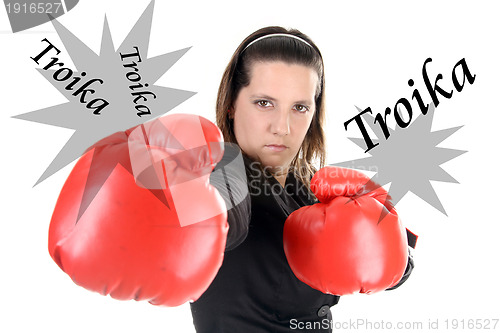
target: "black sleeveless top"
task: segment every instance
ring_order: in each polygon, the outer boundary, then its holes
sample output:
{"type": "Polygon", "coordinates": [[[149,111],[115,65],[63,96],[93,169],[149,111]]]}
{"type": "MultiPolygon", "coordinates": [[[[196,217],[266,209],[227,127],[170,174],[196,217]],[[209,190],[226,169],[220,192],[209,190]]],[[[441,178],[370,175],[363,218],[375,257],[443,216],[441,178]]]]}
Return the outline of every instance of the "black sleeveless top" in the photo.
{"type": "Polygon", "coordinates": [[[288,174],[284,188],[272,177],[263,178],[253,175],[246,166],[251,203],[251,215],[247,238],[237,247],[225,253],[223,263],[215,279],[203,295],[195,302],[191,303],[193,322],[198,333],[233,333],[314,332],[331,332],[331,316],[330,307],[338,303],[339,297],[325,294],[310,287],[296,278],[289,266],[283,248],[283,229],[285,221],[289,214],[302,206],[314,204],[315,200],[309,194],[305,187],[292,173],[288,174]]]}

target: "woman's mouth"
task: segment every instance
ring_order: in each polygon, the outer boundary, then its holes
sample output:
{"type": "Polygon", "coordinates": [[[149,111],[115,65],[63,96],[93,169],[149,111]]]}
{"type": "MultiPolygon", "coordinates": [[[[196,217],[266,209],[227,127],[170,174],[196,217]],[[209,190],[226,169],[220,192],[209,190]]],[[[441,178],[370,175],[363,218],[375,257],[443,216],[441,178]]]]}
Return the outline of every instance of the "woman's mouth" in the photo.
{"type": "Polygon", "coordinates": [[[270,145],[266,145],[265,147],[272,151],[277,152],[281,152],[287,149],[288,147],[284,145],[272,144],[268,144],[270,145]]]}

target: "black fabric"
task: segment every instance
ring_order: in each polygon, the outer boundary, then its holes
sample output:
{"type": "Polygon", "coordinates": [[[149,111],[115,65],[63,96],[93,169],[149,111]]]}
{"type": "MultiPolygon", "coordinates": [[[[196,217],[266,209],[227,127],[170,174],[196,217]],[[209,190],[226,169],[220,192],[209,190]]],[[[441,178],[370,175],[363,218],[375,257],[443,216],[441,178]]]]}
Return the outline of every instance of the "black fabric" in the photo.
{"type": "Polygon", "coordinates": [[[247,169],[248,183],[251,194],[251,218],[247,236],[243,243],[231,251],[226,252],[223,263],[215,279],[205,293],[195,302],[191,304],[194,325],[198,333],[264,333],[297,332],[293,328],[302,325],[316,328],[300,332],[332,332],[327,322],[332,319],[329,307],[335,305],[340,300],[338,296],[324,294],[310,287],[296,278],[288,265],[283,248],[283,229],[285,221],[289,214],[300,207],[314,203],[304,186],[290,173],[283,188],[273,177],[264,179],[258,176],[259,171],[247,169]],[[328,311],[324,311],[327,304],[328,311]]]}
{"type": "Polygon", "coordinates": [[[406,229],[407,235],[408,244],[411,248],[415,249],[418,236],[410,231],[411,230],[406,229]]]}
{"type": "Polygon", "coordinates": [[[415,266],[413,258],[410,252],[409,253],[407,265],[407,266],[404,273],[402,277],[398,283],[392,287],[385,290],[393,290],[398,288],[408,279],[412,272],[415,266]]]}
{"type": "Polygon", "coordinates": [[[229,143],[225,143],[225,148],[223,157],[216,166],[210,176],[210,184],[216,188],[224,200],[227,208],[227,219],[229,226],[225,250],[229,251],[235,248],[243,242],[247,235],[250,221],[250,213],[251,202],[247,184],[247,176],[245,170],[245,165],[241,151],[239,147],[229,143]]]}

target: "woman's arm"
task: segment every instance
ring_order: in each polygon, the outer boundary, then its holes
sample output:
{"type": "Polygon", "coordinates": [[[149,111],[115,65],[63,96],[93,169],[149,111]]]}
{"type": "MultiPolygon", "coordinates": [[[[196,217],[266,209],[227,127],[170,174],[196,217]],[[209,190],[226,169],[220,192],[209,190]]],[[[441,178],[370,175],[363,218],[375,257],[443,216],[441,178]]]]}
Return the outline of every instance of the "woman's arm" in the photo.
{"type": "Polygon", "coordinates": [[[413,255],[412,257],[411,250],[409,249],[408,261],[407,266],[403,275],[400,281],[395,285],[394,286],[387,289],[385,290],[393,290],[401,286],[409,277],[415,265],[414,264],[413,255]]]}
{"type": "Polygon", "coordinates": [[[407,266],[403,275],[400,281],[394,286],[387,289],[385,290],[392,290],[397,288],[403,284],[409,277],[415,265],[411,251],[415,248],[418,236],[414,234],[410,231],[406,229],[408,244],[409,248],[408,249],[408,261],[407,266]]]}
{"type": "Polygon", "coordinates": [[[234,249],[244,241],[248,233],[251,212],[250,197],[248,190],[247,179],[243,158],[239,147],[233,144],[225,143],[225,149],[223,158],[216,166],[210,177],[210,184],[214,186],[218,190],[225,202],[228,214],[227,219],[229,227],[226,244],[226,251],[234,249]]]}

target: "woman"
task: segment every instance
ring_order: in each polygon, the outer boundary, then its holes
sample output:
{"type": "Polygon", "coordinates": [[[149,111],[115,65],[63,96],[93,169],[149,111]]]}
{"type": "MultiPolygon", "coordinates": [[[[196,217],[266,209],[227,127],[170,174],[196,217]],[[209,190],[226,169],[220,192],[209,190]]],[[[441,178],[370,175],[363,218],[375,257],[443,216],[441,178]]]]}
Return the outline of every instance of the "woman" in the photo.
{"type": "Polygon", "coordinates": [[[215,279],[205,293],[191,305],[194,324],[198,333],[211,332],[289,332],[293,330],[293,323],[315,328],[307,332],[331,332],[331,316],[330,307],[338,303],[338,296],[324,294],[310,287],[296,278],[288,265],[283,248],[283,226],[289,214],[302,206],[314,204],[316,200],[307,188],[315,171],[313,164],[316,159],[322,167],[325,160],[325,139],[323,129],[324,115],[324,72],[322,56],[318,48],[307,36],[296,30],[289,30],[279,27],[268,27],[256,31],[244,40],[234,54],[224,73],[218,93],[217,106],[217,124],[222,131],[226,142],[236,143],[241,149],[245,157],[251,204],[251,213],[247,215],[245,202],[231,210],[229,214],[231,251],[227,251],[222,265],[215,279]],[[240,235],[231,234],[231,230],[245,230],[248,216],[251,216],[246,239],[240,235]]]}

